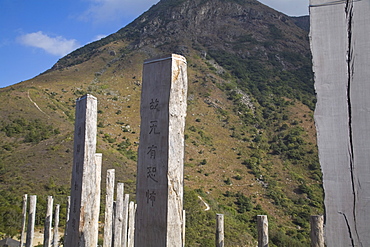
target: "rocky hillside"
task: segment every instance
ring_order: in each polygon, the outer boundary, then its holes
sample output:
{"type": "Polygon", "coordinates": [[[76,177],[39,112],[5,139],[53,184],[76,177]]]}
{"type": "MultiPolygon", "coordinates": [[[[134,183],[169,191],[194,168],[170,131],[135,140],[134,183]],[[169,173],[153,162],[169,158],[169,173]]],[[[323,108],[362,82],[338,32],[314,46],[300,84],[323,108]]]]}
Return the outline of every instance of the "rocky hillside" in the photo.
{"type": "Polygon", "coordinates": [[[127,26],[110,36],[81,48],[61,59],[49,70],[30,80],[0,90],[0,213],[0,231],[10,235],[16,234],[20,224],[20,208],[21,194],[39,194],[37,223],[42,224],[46,195],[54,195],[56,203],[64,204],[69,191],[72,159],[75,98],[89,92],[98,98],[98,152],[103,153],[103,182],[108,168],[115,168],[118,182],[124,182],[126,190],[135,198],[135,178],[140,119],[139,113],[142,65],[145,59],[169,53],[181,54],[187,58],[189,87],[185,139],[185,208],[187,212],[187,246],[214,246],[215,213],[225,213],[226,246],[255,246],[256,235],[255,224],[257,214],[269,214],[271,246],[308,246],[309,215],[323,213],[321,175],[317,154],[313,110],[315,101],[307,31],[296,25],[294,20],[261,4],[255,0],[162,0],[127,26]],[[211,209],[204,212],[205,206],[198,196],[207,202],[211,209]]]}

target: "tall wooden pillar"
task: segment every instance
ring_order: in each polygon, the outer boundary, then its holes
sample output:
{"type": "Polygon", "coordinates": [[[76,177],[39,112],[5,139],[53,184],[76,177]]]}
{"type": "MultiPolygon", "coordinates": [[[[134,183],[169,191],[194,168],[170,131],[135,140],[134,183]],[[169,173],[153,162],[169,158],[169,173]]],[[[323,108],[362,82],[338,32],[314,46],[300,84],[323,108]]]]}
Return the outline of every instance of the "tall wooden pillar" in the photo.
{"type": "Polygon", "coordinates": [[[71,185],[71,207],[67,230],[66,242],[66,246],[75,247],[92,247],[97,245],[98,237],[98,224],[99,212],[100,200],[96,200],[100,197],[100,173],[101,169],[97,163],[96,150],[97,120],[97,99],[91,95],[86,95],[76,100],[75,134],[74,139],[74,156],[71,185]]]}
{"type": "Polygon", "coordinates": [[[51,235],[52,221],[53,203],[53,198],[52,196],[48,196],[47,201],[47,208],[45,220],[44,227],[44,237],[43,246],[45,247],[49,247],[51,246],[51,242],[52,234],[51,235]]]}
{"type": "Polygon", "coordinates": [[[23,199],[22,216],[22,222],[21,224],[22,226],[20,240],[20,247],[23,247],[24,243],[25,235],[26,216],[27,216],[27,201],[28,195],[26,194],[23,195],[23,199]]]}
{"type": "Polygon", "coordinates": [[[325,246],[324,237],[324,219],[323,215],[315,215],[310,217],[310,224],[311,230],[310,228],[311,247],[323,247],[325,246]]]}
{"type": "Polygon", "coordinates": [[[104,236],[103,247],[111,247],[112,245],[112,233],[113,227],[112,229],[113,213],[114,189],[115,177],[115,169],[108,169],[107,171],[106,184],[106,198],[105,215],[104,232],[104,236]]]}
{"type": "Polygon", "coordinates": [[[257,222],[258,240],[258,247],[267,247],[269,246],[268,225],[268,220],[267,215],[258,215],[257,218],[257,222]]]}
{"type": "Polygon", "coordinates": [[[124,183],[117,183],[117,192],[116,201],[115,216],[114,231],[114,235],[113,246],[116,247],[121,247],[122,241],[122,235],[123,215],[124,195],[124,183]]]}
{"type": "Polygon", "coordinates": [[[34,230],[35,222],[36,209],[37,197],[36,195],[31,195],[30,198],[30,205],[28,219],[27,232],[26,243],[26,247],[33,247],[34,230]]]}
{"type": "Polygon", "coordinates": [[[123,216],[122,233],[122,247],[127,247],[128,229],[128,222],[129,204],[129,194],[125,194],[123,209],[123,216]]]}
{"type": "Polygon", "coordinates": [[[58,241],[59,243],[59,218],[60,210],[60,206],[58,203],[55,208],[54,219],[54,223],[53,240],[53,247],[57,247],[59,246],[58,241]]]}
{"type": "Polygon", "coordinates": [[[224,215],[222,214],[217,214],[216,217],[216,247],[223,247],[225,246],[224,241],[224,215]]]}
{"type": "Polygon", "coordinates": [[[187,101],[187,73],[186,58],[173,54],[162,58],[148,60],[144,62],[141,102],[141,130],[138,162],[137,189],[137,207],[135,241],[135,246],[157,247],[172,246],[177,247],[182,246],[183,174],[184,144],[184,132],[187,101]]]}
{"type": "Polygon", "coordinates": [[[66,246],[66,242],[68,230],[68,226],[69,218],[70,211],[71,197],[69,196],[67,197],[66,212],[66,222],[64,234],[64,239],[63,246],[66,246]]]}

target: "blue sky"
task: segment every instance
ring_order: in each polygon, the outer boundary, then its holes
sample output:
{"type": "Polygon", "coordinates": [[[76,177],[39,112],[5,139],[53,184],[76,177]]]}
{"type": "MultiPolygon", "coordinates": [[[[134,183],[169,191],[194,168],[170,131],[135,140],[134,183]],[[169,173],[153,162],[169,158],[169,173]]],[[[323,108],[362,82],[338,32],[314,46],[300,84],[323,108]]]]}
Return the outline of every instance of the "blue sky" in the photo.
{"type": "MultiPolygon", "coordinates": [[[[132,21],[160,0],[0,0],[0,88],[8,86],[34,77],[50,68],[63,56],[80,47],[117,31],[132,21]]],[[[308,15],[308,0],[261,0],[261,2],[279,11],[291,16],[308,15]]]]}

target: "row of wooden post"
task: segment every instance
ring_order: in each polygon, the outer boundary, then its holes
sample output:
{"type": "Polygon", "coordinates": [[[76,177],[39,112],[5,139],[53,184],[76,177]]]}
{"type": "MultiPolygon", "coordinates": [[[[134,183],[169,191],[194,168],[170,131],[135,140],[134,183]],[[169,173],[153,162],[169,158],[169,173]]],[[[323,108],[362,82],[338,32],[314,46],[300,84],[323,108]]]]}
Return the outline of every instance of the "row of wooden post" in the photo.
{"type": "MultiPolygon", "coordinates": [[[[311,216],[310,221],[310,225],[311,229],[310,233],[311,243],[310,247],[325,247],[324,243],[323,222],[323,215],[314,215],[316,216],[311,216]]],[[[268,222],[267,215],[258,215],[257,218],[258,245],[258,247],[268,247],[269,245],[268,226],[268,222]]],[[[224,214],[216,214],[216,247],[225,247],[224,240],[224,214]]]]}
{"type": "MultiPolygon", "coordinates": [[[[107,185],[105,214],[104,235],[103,247],[134,247],[134,233],[135,211],[136,207],[133,201],[129,202],[129,194],[124,194],[124,183],[117,183],[117,199],[114,203],[114,191],[115,169],[110,169],[107,173],[107,185]]],[[[55,247],[59,246],[58,235],[59,217],[60,205],[56,204],[54,216],[54,227],[53,238],[51,233],[52,221],[53,197],[48,195],[47,204],[47,209],[44,227],[44,234],[43,247],[55,247]]],[[[324,247],[323,226],[323,215],[311,216],[310,221],[311,230],[310,234],[311,242],[311,247],[324,247]]],[[[30,195],[30,205],[27,232],[26,247],[33,247],[33,242],[37,195],[30,195]]],[[[266,215],[257,215],[258,247],[268,247],[269,240],[268,233],[268,220],[266,215]]],[[[216,247],[224,247],[224,214],[216,214],[216,247]]],[[[24,239],[26,218],[27,198],[27,194],[23,196],[23,210],[21,240],[20,247],[24,245],[24,239]]],[[[69,203],[67,203],[67,211],[69,211],[69,203]]],[[[183,229],[183,239],[184,235],[185,229],[183,229]]]]}
{"type": "MultiPolygon", "coordinates": [[[[117,183],[116,201],[114,201],[114,193],[115,169],[110,169],[107,171],[105,220],[104,229],[104,243],[103,247],[134,247],[134,238],[135,216],[136,205],[133,201],[129,202],[129,194],[124,194],[124,183],[117,183]]],[[[48,196],[46,214],[44,225],[44,234],[43,247],[55,247],[59,246],[58,234],[59,218],[60,206],[58,203],[55,208],[54,219],[54,230],[52,235],[53,196],[48,196]]],[[[28,217],[27,233],[26,238],[26,243],[24,243],[27,213],[27,200],[28,196],[26,193],[23,197],[22,226],[20,246],[32,247],[33,245],[37,195],[30,195],[30,205],[28,217]]],[[[68,197],[67,204],[67,223],[70,207],[70,197],[68,197]]],[[[64,232],[67,233],[67,228],[64,232]]]]}
{"type": "Polygon", "coordinates": [[[104,234],[103,247],[134,247],[134,242],[135,216],[136,206],[133,201],[129,202],[129,194],[124,194],[124,183],[117,183],[116,201],[114,203],[114,192],[115,170],[110,168],[107,172],[106,185],[106,202],[105,213],[104,234]]]}
{"type": "MultiPolygon", "coordinates": [[[[24,243],[26,223],[27,213],[27,204],[28,196],[26,193],[23,197],[22,222],[22,227],[20,239],[20,247],[26,246],[27,247],[33,247],[34,232],[36,211],[37,197],[36,195],[30,195],[30,203],[27,228],[26,243],[24,243]]],[[[55,207],[54,218],[54,228],[52,233],[52,226],[53,204],[53,197],[48,195],[47,204],[47,208],[45,220],[44,225],[44,234],[43,247],[58,247],[58,238],[59,218],[60,206],[58,203],[55,207]]]]}

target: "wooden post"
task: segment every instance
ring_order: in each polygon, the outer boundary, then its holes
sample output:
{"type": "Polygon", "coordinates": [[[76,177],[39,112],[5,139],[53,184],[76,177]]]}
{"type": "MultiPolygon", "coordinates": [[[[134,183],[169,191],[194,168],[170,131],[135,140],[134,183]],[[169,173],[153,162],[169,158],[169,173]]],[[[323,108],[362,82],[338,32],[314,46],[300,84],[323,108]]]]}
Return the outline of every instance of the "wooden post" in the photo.
{"type": "Polygon", "coordinates": [[[95,153],[95,184],[97,185],[95,189],[94,199],[94,203],[92,206],[92,213],[94,216],[95,223],[93,224],[93,228],[94,227],[92,231],[97,233],[95,237],[93,242],[96,242],[97,245],[99,234],[98,236],[99,230],[99,226],[100,206],[101,192],[101,188],[102,158],[102,153],[95,153]]]}
{"type": "Polygon", "coordinates": [[[44,227],[44,237],[43,246],[46,247],[50,247],[51,245],[51,239],[52,233],[51,235],[52,229],[52,221],[53,203],[53,198],[52,196],[48,196],[47,201],[47,208],[45,220],[44,227]]]}
{"type": "Polygon", "coordinates": [[[106,200],[105,213],[104,234],[103,247],[111,247],[112,245],[112,233],[113,227],[112,229],[113,213],[113,206],[114,194],[115,174],[115,169],[108,169],[107,171],[106,184],[106,200]]]}
{"type": "Polygon", "coordinates": [[[66,242],[68,229],[69,218],[70,210],[70,206],[71,198],[69,195],[67,198],[66,213],[66,222],[64,236],[64,241],[63,246],[66,246],[66,242]]]}
{"type": "Polygon", "coordinates": [[[113,246],[116,247],[121,247],[122,239],[122,229],[123,213],[124,193],[124,184],[122,183],[118,183],[117,186],[117,190],[115,214],[114,234],[113,246]]]}
{"type": "Polygon", "coordinates": [[[74,137],[74,155],[71,185],[71,206],[66,239],[66,246],[72,247],[76,246],[83,247],[97,246],[98,236],[98,224],[100,201],[96,199],[100,197],[100,174],[101,169],[97,163],[96,150],[97,122],[97,99],[91,95],[86,95],[76,100],[75,134],[74,137]]]}
{"type": "Polygon", "coordinates": [[[115,226],[116,210],[116,201],[113,201],[113,214],[112,229],[112,245],[113,247],[113,243],[115,236],[115,232],[114,228],[115,230],[115,226]]]}
{"type": "Polygon", "coordinates": [[[216,217],[216,247],[224,247],[224,215],[222,214],[217,214],[216,217]]]}
{"type": "Polygon", "coordinates": [[[53,241],[53,247],[58,247],[59,237],[59,218],[60,210],[60,206],[61,205],[57,204],[55,209],[54,220],[54,224],[53,241]]]}
{"type": "Polygon", "coordinates": [[[269,238],[268,237],[268,222],[267,215],[258,215],[257,217],[257,221],[258,239],[258,247],[268,247],[269,238]]]}
{"type": "Polygon", "coordinates": [[[325,246],[324,241],[324,232],[323,227],[324,223],[324,219],[323,215],[316,215],[310,217],[310,223],[311,229],[310,233],[311,243],[311,247],[323,247],[325,246]]]}
{"type": "Polygon", "coordinates": [[[369,1],[348,0],[344,1],[320,0],[310,0],[310,43],[317,101],[314,116],[317,135],[318,152],[323,181],[325,213],[325,245],[330,246],[370,246],[370,185],[369,180],[370,148],[370,115],[368,111],[370,104],[369,90],[370,66],[369,62],[370,46],[370,6],[369,1]]]}
{"type": "Polygon", "coordinates": [[[26,247],[33,247],[34,230],[35,222],[36,206],[37,200],[37,196],[35,195],[31,195],[30,198],[30,205],[28,218],[27,233],[26,243],[26,247]]]}
{"type": "Polygon", "coordinates": [[[137,176],[137,210],[135,240],[135,246],[157,246],[161,247],[182,246],[182,235],[183,185],[184,133],[187,99],[187,74],[186,61],[184,57],[174,54],[161,58],[144,61],[141,103],[141,126],[137,176]]]}
{"type": "MultiPolygon", "coordinates": [[[[128,236],[127,247],[132,247],[137,246],[135,240],[136,242],[135,235],[135,221],[136,207],[134,202],[132,200],[129,204],[129,219],[128,232],[128,236]]],[[[148,246],[156,246],[155,242],[148,246]]]]}
{"type": "Polygon", "coordinates": [[[127,242],[128,226],[128,222],[129,204],[129,194],[125,194],[123,209],[123,216],[122,233],[122,247],[127,247],[127,242]]]}
{"type": "Polygon", "coordinates": [[[20,247],[23,247],[24,243],[25,235],[25,229],[27,213],[27,199],[28,195],[26,194],[23,195],[23,199],[22,216],[22,222],[21,224],[22,226],[20,240],[20,247]]]}
{"type": "Polygon", "coordinates": [[[183,218],[182,233],[182,247],[185,247],[185,241],[186,225],[186,212],[187,211],[183,210],[183,218]]]}

